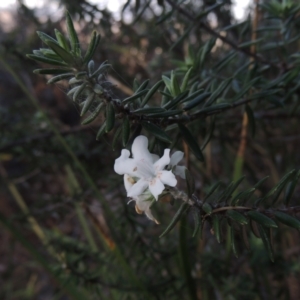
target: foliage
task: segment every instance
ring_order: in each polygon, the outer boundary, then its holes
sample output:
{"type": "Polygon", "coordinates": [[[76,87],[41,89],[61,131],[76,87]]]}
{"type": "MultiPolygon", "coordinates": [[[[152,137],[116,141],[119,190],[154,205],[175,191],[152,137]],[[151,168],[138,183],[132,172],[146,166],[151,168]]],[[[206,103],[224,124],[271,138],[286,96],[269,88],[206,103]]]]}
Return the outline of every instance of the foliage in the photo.
{"type": "MultiPolygon", "coordinates": [[[[299,19],[300,5],[292,1],[267,1],[258,6],[246,20],[237,23],[232,17],[228,1],[129,1],[124,4],[120,21],[115,24],[107,11],[94,8],[85,1],[72,5],[66,2],[66,34],[56,29],[50,35],[38,30],[43,47],[26,56],[43,66],[33,72],[47,77],[47,84],[63,84],[79,112],[83,128],[96,128],[98,132],[93,133],[97,143],[90,137],[64,139],[36,100],[32,101],[58,141],[53,141],[43,150],[48,160],[64,166],[64,178],[70,199],[63,199],[60,209],[52,209],[62,219],[75,211],[80,224],[80,241],[61,230],[38,225],[34,211],[27,208],[3,167],[1,173],[9,190],[25,214],[19,218],[40,238],[44,251],[51,261],[51,267],[42,261],[32,245],[26,244],[23,235],[0,214],[0,220],[58,282],[58,286],[73,299],[80,299],[80,294],[74,296],[64,284],[64,280],[92,299],[139,299],[144,298],[177,299],[265,299],[265,292],[270,298],[291,299],[295,290],[281,281],[286,275],[291,281],[300,271],[293,257],[288,259],[286,242],[291,243],[296,233],[286,228],[300,229],[299,212],[299,145],[289,143],[289,137],[298,136],[299,116],[299,19]],[[150,138],[150,151],[162,156],[165,148],[183,149],[186,157],[185,183],[165,189],[154,209],[163,225],[150,224],[145,218],[136,216],[124,200],[124,190],[117,188],[121,181],[112,171],[113,156],[108,149],[119,150],[123,147],[130,148],[133,140],[142,133],[150,138]],[[75,16],[83,17],[87,11],[93,19],[97,12],[103,14],[98,31],[94,30],[84,51],[74,25],[75,16]],[[134,83],[129,88],[119,84],[116,88],[111,74],[119,74],[134,83]],[[138,62],[130,70],[124,61],[130,60],[126,47],[130,47],[138,62]],[[102,209],[92,209],[93,197],[97,198],[102,209]],[[127,11],[133,20],[126,24],[124,16],[127,11]],[[61,154],[57,159],[49,157],[54,150],[61,154]],[[100,174],[95,162],[99,159],[103,167],[100,174]],[[102,181],[101,189],[93,182],[97,177],[102,181]],[[143,71],[138,73],[138,64],[143,65],[143,71]],[[217,20],[216,27],[212,22],[212,14],[217,20]],[[118,27],[113,35],[112,26],[118,27]],[[80,148],[84,144],[93,146],[80,148]]],[[[21,156],[28,150],[24,144],[21,156]]],[[[51,200],[52,205],[60,201],[51,200]]]]}

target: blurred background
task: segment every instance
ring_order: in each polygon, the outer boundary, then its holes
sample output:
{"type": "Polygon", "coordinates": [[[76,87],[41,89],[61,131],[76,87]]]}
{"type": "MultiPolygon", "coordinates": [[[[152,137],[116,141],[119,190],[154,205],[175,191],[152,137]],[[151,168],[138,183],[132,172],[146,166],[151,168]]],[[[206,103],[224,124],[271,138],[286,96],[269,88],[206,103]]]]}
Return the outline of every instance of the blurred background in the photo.
{"type": "MultiPolygon", "coordinates": [[[[112,224],[118,235],[113,239],[106,223],[112,221],[103,212],[103,208],[71,157],[63,148],[41,113],[32,104],[12,74],[0,62],[0,211],[21,231],[23,235],[50,264],[54,273],[89,291],[89,299],[145,299],[141,290],[135,283],[134,276],[142,279],[153,299],[191,299],[178,262],[178,235],[175,231],[164,239],[158,237],[176,211],[176,207],[170,206],[169,199],[154,208],[154,213],[161,222],[159,226],[136,213],[132,203],[128,205],[121,177],[113,173],[114,160],[119,156],[122,145],[118,142],[112,147],[113,135],[109,134],[99,141],[94,138],[102,119],[88,126],[81,126],[78,107],[67,97],[68,85],[63,83],[46,85],[48,77],[32,74],[40,65],[25,56],[34,49],[42,48],[43,44],[35,32],[42,31],[54,37],[54,28],[66,33],[65,13],[67,9],[73,18],[82,48],[86,49],[93,29],[97,30],[103,37],[94,58],[97,65],[106,60],[113,65],[106,78],[115,85],[111,92],[120,100],[131,94],[134,79],[140,82],[150,78],[151,85],[159,80],[163,73],[181,67],[180,62],[187,62],[190,56],[188,43],[197,51],[211,36],[197,27],[187,41],[177,42],[189,24],[182,15],[175,13],[165,22],[159,23],[160,18],[171,8],[163,1],[87,0],[8,1],[2,0],[0,4],[0,53],[2,58],[12,68],[28,91],[37,98],[39,104],[50,118],[66,142],[91,176],[117,220],[112,224]],[[85,219],[99,245],[97,254],[91,250],[81,217],[85,219]],[[119,247],[134,274],[133,278],[113,254],[115,247],[119,247]],[[29,215],[45,230],[48,241],[46,246],[37,235],[29,215]],[[64,258],[64,263],[54,259],[47,250],[49,245],[64,258]]],[[[209,227],[205,228],[203,240],[191,238],[192,220],[187,219],[188,245],[186,250],[192,266],[192,276],[196,284],[197,299],[300,299],[300,255],[299,232],[293,229],[281,228],[281,234],[275,235],[275,263],[271,262],[261,240],[252,235],[250,239],[251,252],[239,245],[240,256],[236,259],[223,240],[222,245],[217,243],[209,227]]],[[[247,188],[266,176],[271,176],[258,193],[262,194],[276,184],[285,173],[300,166],[299,119],[298,106],[281,106],[274,97],[270,111],[260,107],[255,110],[256,138],[249,137],[242,173],[246,178],[243,188],[247,188]]],[[[0,299],[74,299],[57,286],[53,278],[9,232],[0,227],[0,299]]],[[[196,181],[196,193],[201,197],[214,182],[221,180],[227,185],[233,178],[235,156],[240,144],[243,110],[235,109],[227,112],[217,119],[215,132],[205,151],[206,162],[202,165],[191,156],[189,164],[196,181]]],[[[251,21],[256,1],[226,0],[226,4],[213,10],[205,16],[205,22],[215,29],[243,24],[226,31],[227,36],[238,43],[251,39],[251,21]]],[[[218,40],[201,74],[204,80],[212,66],[231,51],[230,47],[218,40]]],[[[188,11],[202,11],[216,4],[215,0],[190,1],[182,3],[188,11]]],[[[210,123],[210,119],[197,121],[193,128],[201,142],[210,123]]],[[[266,50],[263,55],[271,59],[299,51],[299,42],[294,42],[284,54],[266,50]]],[[[239,54],[240,61],[229,65],[219,75],[226,79],[240,66],[244,58],[239,54]]],[[[279,40],[277,33],[270,32],[268,38],[272,41],[279,40]]],[[[273,19],[263,18],[264,12],[259,12],[262,25],[273,19]]],[[[299,199],[300,190],[297,186],[294,198],[299,199]]],[[[296,29],[300,27],[298,11],[296,29]]],[[[183,151],[183,145],[179,142],[177,148],[183,151]]],[[[270,72],[267,79],[275,79],[270,72]]],[[[297,91],[295,101],[299,103],[297,91]]]]}

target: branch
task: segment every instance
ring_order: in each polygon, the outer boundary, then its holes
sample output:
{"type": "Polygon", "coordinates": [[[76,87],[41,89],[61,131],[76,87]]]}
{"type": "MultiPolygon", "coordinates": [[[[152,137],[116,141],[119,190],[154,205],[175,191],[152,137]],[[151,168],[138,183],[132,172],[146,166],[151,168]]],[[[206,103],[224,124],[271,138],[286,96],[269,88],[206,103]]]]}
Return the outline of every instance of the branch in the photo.
{"type": "Polygon", "coordinates": [[[225,43],[232,47],[234,49],[248,56],[253,58],[263,64],[273,66],[271,67],[279,68],[279,66],[267,60],[260,56],[255,53],[251,53],[251,51],[249,51],[243,48],[241,48],[235,43],[229,39],[223,36],[208,26],[204,21],[200,21],[195,18],[194,16],[171,0],[166,0],[171,6],[173,8],[186,17],[190,21],[196,22],[206,31],[213,36],[217,37],[225,43]]]}

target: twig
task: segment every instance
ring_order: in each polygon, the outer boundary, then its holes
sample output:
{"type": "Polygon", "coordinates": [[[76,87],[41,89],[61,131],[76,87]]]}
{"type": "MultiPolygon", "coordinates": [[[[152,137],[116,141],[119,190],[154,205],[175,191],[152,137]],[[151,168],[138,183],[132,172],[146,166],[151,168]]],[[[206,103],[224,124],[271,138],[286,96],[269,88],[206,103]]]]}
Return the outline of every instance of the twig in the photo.
{"type": "Polygon", "coordinates": [[[241,48],[235,43],[211,28],[203,21],[198,21],[194,16],[171,0],[166,0],[172,7],[191,21],[198,22],[199,25],[206,31],[210,34],[218,38],[223,42],[229,45],[234,49],[247,55],[248,56],[253,57],[255,60],[267,65],[269,65],[276,68],[279,68],[279,66],[252,52],[245,49],[246,48],[241,48]]]}

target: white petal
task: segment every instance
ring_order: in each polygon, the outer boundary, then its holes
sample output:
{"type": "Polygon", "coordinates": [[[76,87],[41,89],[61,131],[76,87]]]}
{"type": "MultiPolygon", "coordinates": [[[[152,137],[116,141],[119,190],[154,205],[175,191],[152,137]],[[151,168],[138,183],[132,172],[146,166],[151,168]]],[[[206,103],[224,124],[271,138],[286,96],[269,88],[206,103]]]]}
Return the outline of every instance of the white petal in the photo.
{"type": "Polygon", "coordinates": [[[178,151],[174,152],[171,156],[170,161],[170,165],[173,166],[177,165],[182,159],[184,155],[185,154],[181,151],[178,151]]]}
{"type": "Polygon", "coordinates": [[[125,174],[124,177],[124,185],[127,192],[129,191],[129,189],[133,186],[135,182],[134,179],[127,174],[125,174]]]}
{"type": "Polygon", "coordinates": [[[153,163],[154,163],[159,160],[159,156],[155,154],[151,154],[153,163]]]}
{"type": "Polygon", "coordinates": [[[177,182],[177,181],[174,174],[170,171],[160,171],[157,175],[157,176],[161,181],[162,183],[173,187],[176,186],[177,182]]]}
{"type": "Polygon", "coordinates": [[[132,145],[132,150],[133,158],[136,160],[144,159],[150,162],[153,162],[151,153],[149,152],[148,147],[148,141],[147,137],[141,135],[136,137],[132,145]]]}
{"type": "Polygon", "coordinates": [[[121,175],[126,174],[130,174],[128,175],[134,176],[134,173],[133,173],[136,166],[136,165],[133,159],[129,158],[130,154],[129,150],[123,149],[119,158],[115,160],[114,168],[115,172],[121,175]]]}
{"type": "Polygon", "coordinates": [[[149,184],[149,189],[152,194],[155,198],[157,200],[158,200],[158,196],[161,194],[164,189],[164,185],[160,180],[159,178],[155,178],[151,180],[149,184]]]}
{"type": "Polygon", "coordinates": [[[170,154],[170,149],[165,149],[164,151],[164,155],[157,161],[154,163],[155,170],[158,171],[163,170],[165,167],[166,166],[170,163],[170,159],[169,152],[170,154]]]}
{"type": "Polygon", "coordinates": [[[141,195],[148,186],[149,184],[146,180],[142,179],[139,179],[127,192],[127,196],[130,197],[135,197],[141,195]]]}
{"type": "Polygon", "coordinates": [[[137,177],[145,179],[150,180],[154,177],[155,177],[155,172],[154,167],[152,163],[144,159],[141,160],[137,161],[136,162],[136,167],[135,172],[137,177]]]}
{"type": "Polygon", "coordinates": [[[176,166],[174,171],[175,175],[177,175],[184,179],[185,179],[185,171],[186,167],[184,166],[176,166]]]}

